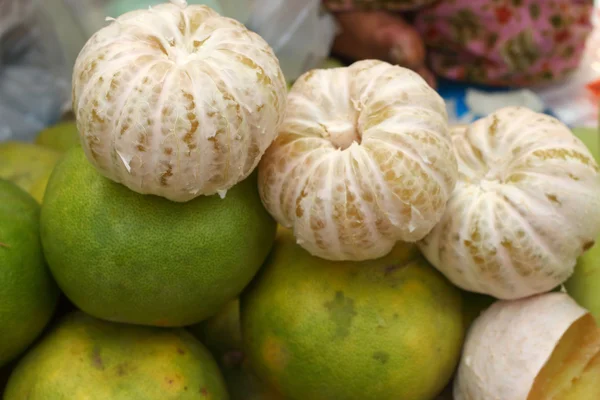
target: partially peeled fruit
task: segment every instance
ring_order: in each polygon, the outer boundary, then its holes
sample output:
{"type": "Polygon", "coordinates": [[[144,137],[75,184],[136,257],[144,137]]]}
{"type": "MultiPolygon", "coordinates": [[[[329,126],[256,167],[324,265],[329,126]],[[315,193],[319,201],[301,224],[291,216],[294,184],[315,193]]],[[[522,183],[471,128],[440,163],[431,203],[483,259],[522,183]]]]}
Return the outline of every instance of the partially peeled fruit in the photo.
{"type": "Polygon", "coordinates": [[[591,314],[579,305],[565,293],[553,292],[519,300],[496,302],[475,321],[468,333],[454,386],[454,400],[595,400],[600,398],[600,330],[591,314]]]}

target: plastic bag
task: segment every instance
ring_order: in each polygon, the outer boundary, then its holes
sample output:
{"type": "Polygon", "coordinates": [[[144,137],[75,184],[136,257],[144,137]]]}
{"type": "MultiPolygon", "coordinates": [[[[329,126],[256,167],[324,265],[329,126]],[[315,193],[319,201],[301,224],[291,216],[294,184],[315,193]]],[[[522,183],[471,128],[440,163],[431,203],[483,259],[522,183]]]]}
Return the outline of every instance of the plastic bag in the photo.
{"type": "Polygon", "coordinates": [[[59,119],[70,90],[69,70],[65,66],[62,51],[54,34],[52,25],[38,7],[39,4],[29,0],[0,0],[0,140],[32,140],[39,131],[59,119]]]}
{"type": "Polygon", "coordinates": [[[307,70],[318,67],[328,57],[336,31],[336,25],[331,15],[323,11],[320,0],[220,0],[224,15],[240,20],[250,29],[262,36],[271,46],[279,59],[284,74],[288,81],[294,80],[307,70]]]}
{"type": "MultiPolygon", "coordinates": [[[[304,72],[322,64],[328,55],[335,36],[336,27],[332,16],[322,11],[321,0],[188,0],[187,4],[203,4],[208,6],[223,15],[237,20],[243,23],[250,29],[262,36],[271,46],[279,59],[284,74],[288,81],[294,80],[304,72]]],[[[117,17],[125,12],[137,9],[144,8],[164,2],[166,0],[102,0],[104,11],[108,16],[117,17]]]]}

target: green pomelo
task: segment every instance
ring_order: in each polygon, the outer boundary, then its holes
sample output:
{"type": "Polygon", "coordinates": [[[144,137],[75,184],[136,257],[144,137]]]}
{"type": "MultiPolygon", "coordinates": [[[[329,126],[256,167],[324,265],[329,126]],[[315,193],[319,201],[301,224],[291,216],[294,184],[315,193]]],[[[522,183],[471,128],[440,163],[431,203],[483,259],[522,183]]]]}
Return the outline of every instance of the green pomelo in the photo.
{"type": "Polygon", "coordinates": [[[53,150],[31,143],[11,141],[9,142],[0,143],[0,178],[8,180],[14,183],[30,194],[40,203],[42,202],[46,184],[48,179],[52,172],[54,167],[61,157],[61,154],[53,150]]]}
{"type": "Polygon", "coordinates": [[[253,282],[241,296],[241,323],[244,348],[253,369],[258,377],[289,398],[319,400],[341,399],[380,400],[393,399],[430,400],[440,393],[449,382],[459,360],[464,334],[461,294],[441,274],[428,264],[413,245],[399,244],[387,257],[363,262],[332,262],[313,257],[298,245],[289,231],[281,230],[270,257],[253,282]]]}
{"type": "Polygon", "coordinates": [[[81,145],[77,126],[75,121],[65,121],[52,126],[41,131],[35,139],[35,143],[39,145],[61,153],[65,153],[73,147],[81,145]]]}
{"type": "Polygon", "coordinates": [[[13,183],[0,179],[0,351],[0,367],[6,364],[20,354],[40,335],[52,316],[59,296],[59,291],[45,263],[39,234],[39,206],[33,198],[13,183]]]}
{"type": "Polygon", "coordinates": [[[51,176],[42,208],[41,223],[42,242],[47,261],[55,278],[65,294],[80,309],[96,317],[117,322],[161,326],[184,326],[197,323],[217,312],[223,305],[237,296],[257,272],[271,248],[277,225],[263,207],[258,194],[255,174],[228,191],[224,200],[217,196],[202,196],[186,203],[175,203],[160,197],[141,195],[101,176],[87,160],[81,147],[77,147],[68,152],[51,176]]]}
{"type": "Polygon", "coordinates": [[[183,328],[170,329],[119,324],[96,319],[79,311],[67,315],[38,343],[21,359],[13,371],[7,385],[4,400],[196,400],[228,400],[228,396],[222,376],[214,360],[206,348],[183,328]]]}
{"type": "MultiPolygon", "coordinates": [[[[589,310],[600,325],[600,238],[598,238],[595,245],[587,251],[579,258],[573,274],[565,283],[565,287],[569,295],[583,307],[589,310]]],[[[573,130],[574,134],[584,142],[594,156],[597,162],[600,163],[600,144],[599,133],[597,129],[578,128],[573,130]]]]}

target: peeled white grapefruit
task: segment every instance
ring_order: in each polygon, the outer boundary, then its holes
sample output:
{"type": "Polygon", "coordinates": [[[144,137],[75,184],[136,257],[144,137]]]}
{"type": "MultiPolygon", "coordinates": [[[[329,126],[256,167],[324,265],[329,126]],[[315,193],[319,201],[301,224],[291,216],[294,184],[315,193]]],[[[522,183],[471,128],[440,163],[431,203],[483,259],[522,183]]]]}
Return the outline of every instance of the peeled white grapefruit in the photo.
{"type": "Polygon", "coordinates": [[[124,14],[93,35],[79,54],[73,73],[73,106],[84,150],[91,163],[105,176],[141,194],[153,194],[183,203],[200,195],[225,194],[227,190],[249,176],[276,135],[284,113],[286,101],[286,83],[278,61],[269,45],[260,37],[235,20],[221,16],[208,7],[178,1],[124,14]]]}
{"type": "Polygon", "coordinates": [[[458,286],[466,290],[490,295],[502,299],[515,299],[549,291],[561,284],[571,275],[577,258],[592,245],[600,233],[600,180],[599,167],[587,148],[569,129],[555,118],[523,108],[507,107],[475,122],[468,127],[458,127],[451,131],[459,168],[459,177],[442,219],[420,244],[421,249],[430,262],[458,286]]]}
{"type": "Polygon", "coordinates": [[[267,209],[281,225],[292,229],[299,244],[313,255],[330,260],[364,260],[378,258],[389,253],[397,241],[414,242],[424,237],[441,218],[457,178],[457,166],[450,139],[446,109],[442,98],[417,74],[407,69],[376,60],[364,60],[343,68],[312,70],[301,76],[290,91],[286,116],[276,139],[265,154],[259,166],[259,185],[261,197],[267,209]]]}

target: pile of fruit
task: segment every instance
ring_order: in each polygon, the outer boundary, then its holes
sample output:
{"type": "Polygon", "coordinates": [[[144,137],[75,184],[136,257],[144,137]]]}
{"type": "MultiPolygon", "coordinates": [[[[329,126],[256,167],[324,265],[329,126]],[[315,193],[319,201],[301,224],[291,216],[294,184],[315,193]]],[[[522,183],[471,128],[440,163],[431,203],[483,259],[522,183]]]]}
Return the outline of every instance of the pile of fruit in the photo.
{"type": "Polygon", "coordinates": [[[65,122],[41,133],[36,143],[0,143],[0,392],[5,400],[166,400],[170,399],[411,400],[594,400],[600,398],[600,248],[593,245],[600,234],[600,175],[597,137],[593,131],[571,131],[557,119],[522,108],[506,107],[467,126],[450,127],[442,98],[418,75],[406,69],[375,60],[306,72],[289,90],[274,53],[261,37],[208,8],[175,1],[121,16],[96,33],[83,48],[73,71],[73,122],[65,122]]]}

